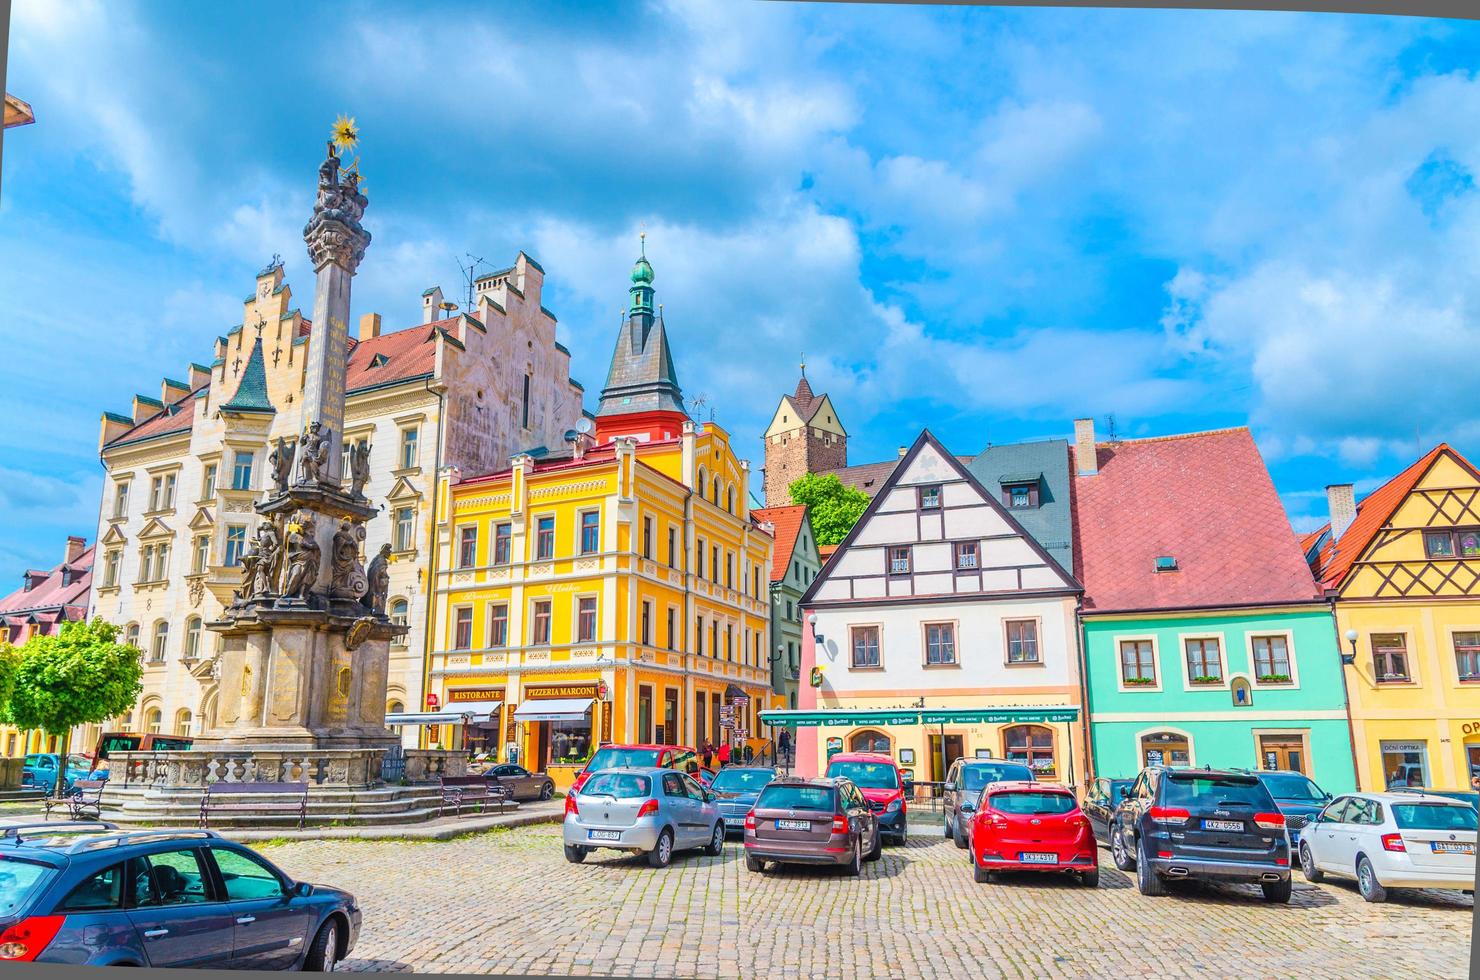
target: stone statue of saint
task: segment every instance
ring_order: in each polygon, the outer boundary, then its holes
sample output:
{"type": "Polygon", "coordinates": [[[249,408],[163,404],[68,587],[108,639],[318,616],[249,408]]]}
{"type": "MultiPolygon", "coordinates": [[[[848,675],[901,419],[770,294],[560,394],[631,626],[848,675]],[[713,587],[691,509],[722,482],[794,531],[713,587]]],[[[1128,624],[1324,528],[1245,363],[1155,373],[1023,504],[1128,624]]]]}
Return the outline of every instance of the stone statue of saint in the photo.
{"type": "Polygon", "coordinates": [[[320,421],[312,421],[307,427],[300,442],[298,484],[319,485],[323,482],[323,476],[328,459],[330,438],[328,429],[324,429],[320,421]]]}
{"type": "Polygon", "coordinates": [[[286,493],[291,477],[293,458],[293,453],[283,437],[279,436],[275,447],[269,456],[272,477],[275,489],[278,494],[286,493]]]}
{"type": "Polygon", "coordinates": [[[283,592],[285,597],[302,599],[306,597],[317,579],[321,557],[321,550],[315,536],[315,530],[312,517],[301,512],[296,524],[289,526],[287,545],[287,574],[283,592]]]}
{"type": "Polygon", "coordinates": [[[277,528],[271,521],[265,520],[258,525],[256,538],[251,549],[257,558],[251,576],[251,585],[247,595],[256,598],[273,594],[280,560],[281,544],[277,528]]]}
{"type": "Polygon", "coordinates": [[[370,476],[370,466],[369,462],[370,448],[368,441],[361,441],[353,449],[350,455],[351,496],[358,499],[364,499],[363,489],[370,476]]]}
{"type": "Polygon", "coordinates": [[[375,558],[371,561],[367,572],[368,590],[363,600],[364,605],[374,613],[380,615],[385,614],[390,581],[389,565],[392,546],[386,542],[381,548],[375,558]]]}
{"type": "Polygon", "coordinates": [[[366,535],[363,526],[344,519],[333,536],[331,558],[331,594],[337,598],[360,599],[368,589],[367,576],[359,560],[361,543],[366,535]]]}

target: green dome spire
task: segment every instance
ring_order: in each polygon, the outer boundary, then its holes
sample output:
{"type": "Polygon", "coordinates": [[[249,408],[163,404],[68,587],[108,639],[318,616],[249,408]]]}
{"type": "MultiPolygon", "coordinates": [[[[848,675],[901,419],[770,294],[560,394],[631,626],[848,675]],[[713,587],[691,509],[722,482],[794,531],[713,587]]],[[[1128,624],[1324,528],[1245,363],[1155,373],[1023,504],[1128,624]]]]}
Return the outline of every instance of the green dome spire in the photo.
{"type": "Polygon", "coordinates": [[[640,233],[641,251],[640,257],[635,264],[631,276],[631,280],[634,284],[651,285],[654,278],[654,271],[645,256],[645,232],[640,233]]]}
{"type": "Polygon", "coordinates": [[[653,312],[653,288],[654,272],[645,255],[645,232],[640,234],[641,252],[631,274],[631,302],[628,315],[642,314],[651,316],[653,312]]]}

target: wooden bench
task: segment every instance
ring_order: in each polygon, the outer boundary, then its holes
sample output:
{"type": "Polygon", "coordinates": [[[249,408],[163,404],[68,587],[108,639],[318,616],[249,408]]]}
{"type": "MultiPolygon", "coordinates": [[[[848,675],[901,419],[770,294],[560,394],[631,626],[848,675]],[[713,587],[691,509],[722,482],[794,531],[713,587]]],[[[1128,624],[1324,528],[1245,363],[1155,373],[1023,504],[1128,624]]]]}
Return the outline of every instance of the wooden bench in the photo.
{"type": "Polygon", "coordinates": [[[66,809],[70,820],[97,820],[100,816],[100,797],[107,780],[78,779],[74,781],[73,788],[60,798],[49,796],[43,800],[45,819],[49,820],[53,810],[66,809]]]}
{"type": "Polygon", "coordinates": [[[274,814],[295,815],[299,830],[305,826],[309,784],[301,782],[217,782],[208,785],[201,801],[199,827],[206,828],[211,813],[274,814]],[[268,799],[268,797],[291,796],[296,799],[268,799]]]}
{"type": "Polygon", "coordinates": [[[440,778],[441,788],[441,809],[454,808],[455,814],[460,817],[464,804],[477,804],[480,814],[488,803],[498,803],[500,813],[505,812],[512,799],[512,793],[509,788],[491,781],[482,775],[462,776],[444,776],[440,778]]]}

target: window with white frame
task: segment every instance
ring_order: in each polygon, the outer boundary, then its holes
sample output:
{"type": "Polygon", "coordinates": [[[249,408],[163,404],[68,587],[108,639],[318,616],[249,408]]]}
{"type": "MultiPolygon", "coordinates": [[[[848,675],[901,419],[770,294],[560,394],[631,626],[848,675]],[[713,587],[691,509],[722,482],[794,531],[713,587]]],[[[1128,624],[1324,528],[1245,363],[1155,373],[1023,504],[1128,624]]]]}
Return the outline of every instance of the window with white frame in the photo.
{"type": "Polygon", "coordinates": [[[1119,645],[1122,683],[1126,686],[1154,686],[1156,682],[1156,674],[1153,642],[1147,638],[1136,640],[1122,640],[1119,645]]]}
{"type": "Polygon", "coordinates": [[[881,666],[880,630],[877,625],[850,627],[850,666],[854,668],[877,668],[881,666]]]}
{"type": "Polygon", "coordinates": [[[956,632],[954,623],[928,623],[924,625],[925,635],[925,665],[930,666],[956,665],[956,632]]]}
{"type": "Polygon", "coordinates": [[[127,480],[116,483],[115,489],[113,518],[123,518],[127,516],[129,500],[130,484],[127,480]]]}
{"type": "MultiPolygon", "coordinates": [[[[577,642],[591,642],[595,640],[597,627],[597,601],[595,596],[582,596],[577,599],[577,642]]],[[[650,643],[650,627],[651,607],[650,603],[645,602],[643,611],[645,636],[642,642],[646,645],[650,643]]]]}
{"type": "Polygon", "coordinates": [[[1007,637],[1007,663],[1012,664],[1035,664],[1040,662],[1038,634],[1038,622],[1034,618],[1024,620],[1007,620],[1005,624],[1007,637]]]}
{"type": "Polygon", "coordinates": [[[238,451],[234,455],[232,486],[233,490],[250,490],[252,487],[254,456],[252,452],[238,451]]]}
{"type": "Polygon", "coordinates": [[[394,549],[399,552],[411,551],[414,547],[414,508],[410,506],[395,507],[394,516],[394,549]]]}
{"type": "Polygon", "coordinates": [[[458,568],[473,568],[477,563],[477,528],[474,524],[459,528],[458,553],[458,568]]]}
{"type": "Polygon", "coordinates": [[[200,651],[200,645],[202,629],[202,620],[198,617],[192,617],[187,620],[184,647],[184,655],[186,659],[193,660],[198,658],[200,651]]]}
{"type": "Polygon", "coordinates": [[[1457,668],[1460,680],[1465,681],[1480,681],[1480,632],[1469,631],[1452,634],[1457,668]]]}
{"type": "Polygon", "coordinates": [[[1290,683],[1292,679],[1291,661],[1289,652],[1288,639],[1282,635],[1252,636],[1253,659],[1255,674],[1258,681],[1262,683],[1290,683]]]}
{"type": "Polygon", "coordinates": [[[490,604],[489,611],[489,646],[495,648],[508,647],[509,629],[509,608],[507,603],[490,604]]]}
{"type": "Polygon", "coordinates": [[[401,429],[401,434],[399,452],[399,465],[401,469],[412,469],[418,465],[418,451],[419,429],[413,426],[401,429]]]}
{"type": "Polygon", "coordinates": [[[246,527],[242,525],[228,525],[225,534],[225,544],[223,564],[227,567],[234,567],[239,566],[246,547],[246,527]]]}
{"type": "MultiPolygon", "coordinates": [[[[409,621],[409,603],[407,599],[399,597],[391,600],[388,606],[388,615],[392,623],[403,626],[407,625],[409,621]]],[[[391,639],[391,646],[403,648],[409,644],[405,633],[391,639]]]]}
{"type": "Polygon", "coordinates": [[[473,611],[471,607],[459,607],[454,612],[453,648],[459,650],[472,649],[473,611]]]}
{"type": "Polygon", "coordinates": [[[105,555],[104,587],[113,587],[119,585],[119,577],[122,553],[119,549],[111,549],[105,555]]]}
{"type": "Polygon", "coordinates": [[[152,637],[150,652],[150,658],[152,663],[162,663],[165,659],[168,640],[169,626],[167,621],[161,620],[155,624],[152,637]]]}
{"type": "Polygon", "coordinates": [[[1224,677],[1220,643],[1216,637],[1188,637],[1184,642],[1188,683],[1195,685],[1222,685],[1224,677]]]}
{"type": "Polygon", "coordinates": [[[547,645],[551,643],[551,601],[547,599],[533,601],[532,609],[531,630],[531,644],[536,645],[547,645]]]}

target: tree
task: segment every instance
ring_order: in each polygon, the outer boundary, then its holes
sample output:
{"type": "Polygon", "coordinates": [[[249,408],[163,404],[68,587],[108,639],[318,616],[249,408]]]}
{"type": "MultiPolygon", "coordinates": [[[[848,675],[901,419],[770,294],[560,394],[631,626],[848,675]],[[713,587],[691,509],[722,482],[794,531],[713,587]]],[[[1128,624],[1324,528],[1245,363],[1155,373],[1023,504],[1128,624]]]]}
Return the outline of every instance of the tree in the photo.
{"type": "Polygon", "coordinates": [[[65,622],[57,635],[32,637],[19,651],[19,661],[13,672],[13,687],[3,707],[4,720],[24,729],[38,729],[61,737],[62,764],[56,783],[56,795],[63,795],[71,729],[77,725],[99,723],[130,710],[141,692],[142,654],[136,646],[116,641],[119,628],[97,617],[90,622],[65,622]]]}
{"type": "Polygon", "coordinates": [[[835,545],[842,542],[869,504],[869,497],[857,488],[845,486],[836,475],[808,474],[791,483],[788,489],[793,503],[807,506],[814,536],[818,545],[835,545]]]}

